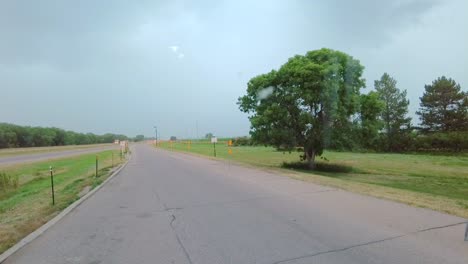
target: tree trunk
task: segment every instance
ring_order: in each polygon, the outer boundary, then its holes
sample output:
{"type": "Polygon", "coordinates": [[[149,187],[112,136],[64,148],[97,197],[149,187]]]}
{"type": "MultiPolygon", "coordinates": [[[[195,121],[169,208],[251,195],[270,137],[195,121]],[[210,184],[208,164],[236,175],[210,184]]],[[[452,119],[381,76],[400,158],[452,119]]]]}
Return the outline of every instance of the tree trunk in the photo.
{"type": "Polygon", "coordinates": [[[309,149],[305,151],[305,154],[309,169],[314,170],[316,168],[315,159],[315,150],[311,149],[309,149]]]}

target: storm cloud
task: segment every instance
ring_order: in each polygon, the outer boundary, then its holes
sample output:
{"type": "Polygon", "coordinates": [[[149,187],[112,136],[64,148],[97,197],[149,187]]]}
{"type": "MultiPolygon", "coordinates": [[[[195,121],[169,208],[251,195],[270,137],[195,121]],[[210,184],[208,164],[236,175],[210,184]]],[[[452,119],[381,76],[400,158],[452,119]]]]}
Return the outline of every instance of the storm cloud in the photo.
{"type": "Polygon", "coordinates": [[[249,129],[247,117],[237,109],[236,99],[245,93],[247,81],[252,77],[278,67],[293,55],[324,47],[342,50],[359,59],[364,66],[369,92],[375,79],[388,72],[397,79],[399,88],[408,90],[412,115],[416,109],[425,84],[442,75],[450,76],[460,83],[465,91],[468,84],[467,66],[468,62],[468,37],[465,33],[468,21],[464,13],[468,8],[468,2],[461,0],[435,1],[409,0],[381,1],[364,0],[300,1],[197,1],[197,5],[189,1],[60,1],[56,0],[32,1],[0,1],[0,86],[1,92],[0,121],[28,125],[55,126],[78,131],[99,133],[112,132],[134,135],[142,133],[150,137],[156,124],[162,136],[194,137],[208,132],[223,136],[246,135],[249,129]]]}

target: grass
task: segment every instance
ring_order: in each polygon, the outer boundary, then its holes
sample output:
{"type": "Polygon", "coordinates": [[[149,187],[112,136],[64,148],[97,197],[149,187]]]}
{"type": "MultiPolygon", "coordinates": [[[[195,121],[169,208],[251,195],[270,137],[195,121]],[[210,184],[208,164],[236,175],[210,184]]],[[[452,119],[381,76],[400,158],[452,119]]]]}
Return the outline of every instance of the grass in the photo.
{"type": "Polygon", "coordinates": [[[40,153],[62,151],[76,149],[84,149],[93,148],[101,146],[107,146],[112,144],[92,144],[90,145],[74,145],[60,146],[44,147],[40,147],[18,148],[12,148],[0,149],[0,157],[5,157],[23,155],[40,153]]]}
{"type": "MultiPolygon", "coordinates": [[[[468,155],[464,154],[456,156],[413,154],[392,154],[339,152],[325,151],[322,159],[318,159],[317,170],[311,171],[302,163],[298,162],[300,153],[296,152],[280,152],[268,147],[232,147],[232,154],[228,154],[228,147],[226,142],[219,142],[216,146],[217,158],[226,159],[258,167],[279,171],[293,178],[330,186],[368,195],[384,198],[406,203],[415,206],[428,208],[468,218],[468,155]]],[[[190,145],[183,141],[176,143],[162,142],[159,147],[171,150],[195,153],[201,155],[213,157],[213,145],[207,142],[193,141],[190,145]]]]}
{"type": "Polygon", "coordinates": [[[56,215],[63,209],[78,199],[80,192],[88,186],[92,188],[97,186],[109,176],[112,164],[116,165],[121,162],[118,156],[119,152],[114,150],[109,150],[98,153],[90,154],[23,165],[16,165],[8,167],[0,167],[0,174],[9,175],[14,175],[19,178],[15,186],[11,185],[10,187],[0,190],[0,254],[24,237],[45,223],[56,215]],[[53,166],[54,173],[55,205],[52,205],[51,197],[50,178],[49,166],[53,166]],[[99,157],[99,177],[95,178],[95,158],[97,154],[99,157]]]}

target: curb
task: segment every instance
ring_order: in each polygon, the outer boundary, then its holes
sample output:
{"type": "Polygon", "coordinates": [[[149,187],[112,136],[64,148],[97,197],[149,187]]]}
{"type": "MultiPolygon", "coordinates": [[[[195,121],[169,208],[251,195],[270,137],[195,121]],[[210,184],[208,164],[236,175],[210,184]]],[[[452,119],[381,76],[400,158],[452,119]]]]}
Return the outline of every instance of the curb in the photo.
{"type": "Polygon", "coordinates": [[[0,255],[0,264],[6,260],[12,255],[28,244],[41,235],[55,224],[58,222],[86,200],[89,198],[117,175],[124,169],[132,157],[130,155],[130,158],[116,170],[103,182],[98,186],[67,207],[63,210],[56,216],[40,227],[25,237],[13,246],[0,255]]]}

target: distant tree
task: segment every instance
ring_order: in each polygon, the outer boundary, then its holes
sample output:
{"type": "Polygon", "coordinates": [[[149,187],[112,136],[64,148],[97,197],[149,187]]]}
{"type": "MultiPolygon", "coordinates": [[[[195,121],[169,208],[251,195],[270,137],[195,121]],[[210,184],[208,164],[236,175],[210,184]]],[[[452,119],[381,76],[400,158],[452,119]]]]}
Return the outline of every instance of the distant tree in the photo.
{"type": "Polygon", "coordinates": [[[85,144],[108,143],[112,143],[115,139],[124,140],[129,139],[124,135],[118,135],[109,133],[102,135],[96,135],[92,133],[82,134],[84,133],[78,133],[71,131],[65,131],[62,129],[52,128],[21,126],[5,123],[0,123],[0,148],[19,147],[30,147],[70,145],[75,144],[85,144]]]}
{"type": "Polygon", "coordinates": [[[65,133],[65,137],[64,139],[65,145],[77,145],[77,133],[76,133],[72,131],[66,131],[65,133]]]}
{"type": "Polygon", "coordinates": [[[322,49],[308,52],[305,56],[299,55],[290,58],[278,71],[274,71],[254,77],[248,82],[247,95],[240,97],[238,103],[241,111],[248,113],[251,124],[250,134],[255,142],[274,146],[282,149],[291,150],[298,146],[304,147],[304,153],[301,158],[307,160],[309,167],[314,169],[316,156],[321,155],[325,146],[331,139],[331,132],[336,128],[340,131],[346,131],[342,127],[350,121],[350,117],[356,113],[359,107],[359,90],[364,87],[364,80],[361,76],[364,68],[359,61],[342,52],[328,49],[322,49]]]}
{"type": "Polygon", "coordinates": [[[380,120],[380,115],[384,107],[384,103],[379,99],[379,96],[376,92],[372,91],[367,94],[362,94],[360,100],[361,104],[360,111],[360,135],[359,140],[362,147],[369,149],[378,149],[379,135],[379,131],[383,128],[383,123],[381,119],[380,120]]]}
{"type": "Polygon", "coordinates": [[[397,82],[389,74],[384,73],[380,80],[375,80],[375,89],[379,98],[383,103],[383,108],[380,116],[382,120],[385,134],[384,143],[385,141],[385,150],[390,151],[400,151],[405,147],[401,145],[401,140],[407,136],[411,123],[411,118],[407,117],[409,101],[405,98],[407,94],[406,90],[400,91],[396,86],[397,82]]]}
{"type": "Polygon", "coordinates": [[[211,133],[207,133],[205,136],[206,139],[211,139],[213,137],[213,133],[209,132],[211,133]]]}
{"type": "Polygon", "coordinates": [[[51,130],[53,130],[55,134],[55,136],[53,140],[53,145],[56,146],[60,146],[65,145],[65,137],[66,133],[63,129],[55,128],[51,128],[51,130]]]}
{"type": "Polygon", "coordinates": [[[464,131],[468,130],[468,92],[461,91],[461,87],[453,79],[443,76],[433,81],[431,85],[425,85],[425,91],[422,97],[420,97],[420,109],[417,113],[421,119],[421,124],[424,129],[428,131],[441,131],[445,132],[454,131],[464,131]]]}
{"type": "Polygon", "coordinates": [[[144,140],[145,139],[144,135],[137,135],[134,139],[135,142],[139,142],[144,140]]]}
{"type": "Polygon", "coordinates": [[[99,136],[99,143],[112,143],[117,139],[115,134],[107,133],[101,136],[99,136]]]}
{"type": "Polygon", "coordinates": [[[0,148],[5,148],[16,147],[17,145],[17,136],[15,132],[13,131],[11,127],[1,124],[0,125],[0,148]]]}
{"type": "Polygon", "coordinates": [[[170,139],[172,141],[176,141],[177,139],[177,137],[175,136],[171,136],[170,139]]]}

